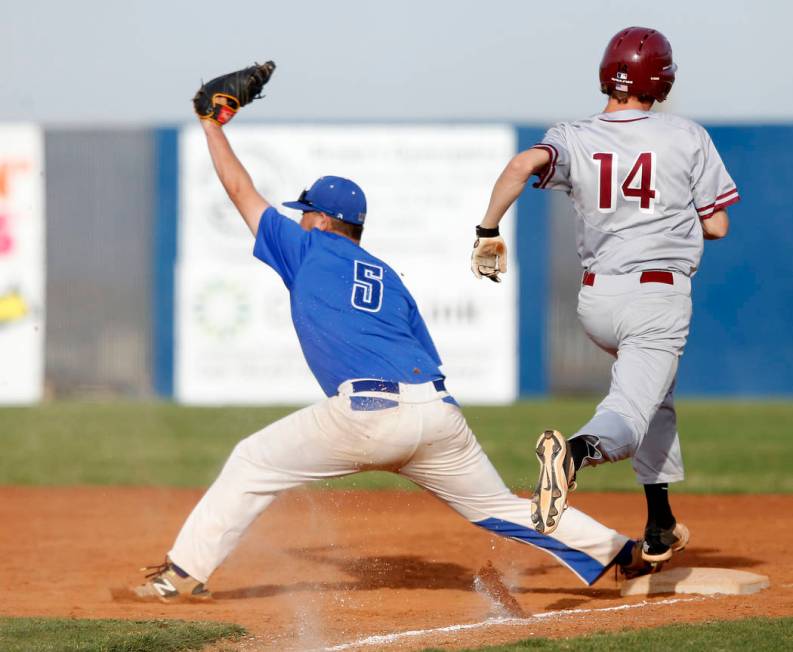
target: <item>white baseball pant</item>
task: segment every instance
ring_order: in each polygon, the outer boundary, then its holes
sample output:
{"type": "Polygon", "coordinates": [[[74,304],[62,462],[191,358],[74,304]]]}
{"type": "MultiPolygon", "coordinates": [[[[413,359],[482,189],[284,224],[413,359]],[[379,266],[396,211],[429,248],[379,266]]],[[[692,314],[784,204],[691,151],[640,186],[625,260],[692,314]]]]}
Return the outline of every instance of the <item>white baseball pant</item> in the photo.
{"type": "Polygon", "coordinates": [[[338,395],[300,410],[247,437],[236,446],[220,474],[190,514],[169,553],[170,559],[197,580],[204,582],[238,544],[246,529],[280,492],[310,481],[339,477],[365,470],[384,470],[399,473],[432,492],[469,521],[498,534],[535,546],[554,556],[588,585],[599,579],[630,540],[571,507],[551,537],[534,531],[531,521],[532,502],[510,492],[477,441],[453,399],[431,383],[414,385],[398,384],[399,393],[355,392],[352,380],[341,385],[338,395]]]}
{"type": "Polygon", "coordinates": [[[673,395],[678,364],[686,343],[692,311],[690,278],[673,272],[674,284],[641,281],[642,273],[615,276],[596,274],[593,286],[582,285],[579,295],[578,316],[589,337],[601,348],[615,356],[609,393],[597,407],[594,417],[575,434],[596,437],[601,457],[588,458],[588,465],[631,457],[638,483],[647,484],[679,482],[685,478],[674,407],[673,395]]]}

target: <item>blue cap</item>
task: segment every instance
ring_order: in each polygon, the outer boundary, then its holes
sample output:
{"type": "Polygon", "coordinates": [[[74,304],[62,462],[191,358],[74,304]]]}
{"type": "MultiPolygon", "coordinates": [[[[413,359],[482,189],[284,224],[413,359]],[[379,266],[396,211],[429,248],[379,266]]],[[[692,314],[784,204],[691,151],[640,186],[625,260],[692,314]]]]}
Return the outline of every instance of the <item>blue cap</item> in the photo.
{"type": "Polygon", "coordinates": [[[303,191],[297,201],[284,202],[283,206],[296,209],[304,212],[317,211],[325,213],[332,217],[348,223],[360,225],[364,224],[367,209],[365,195],[361,188],[351,180],[335,176],[322,176],[308,189],[303,191]]]}

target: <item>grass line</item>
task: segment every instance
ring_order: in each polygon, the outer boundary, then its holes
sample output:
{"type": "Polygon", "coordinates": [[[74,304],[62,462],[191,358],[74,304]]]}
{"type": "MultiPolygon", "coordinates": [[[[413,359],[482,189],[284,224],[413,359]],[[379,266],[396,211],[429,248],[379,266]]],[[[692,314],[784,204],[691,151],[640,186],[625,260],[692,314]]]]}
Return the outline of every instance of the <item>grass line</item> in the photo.
{"type": "MultiPolygon", "coordinates": [[[[744,650],[755,652],[774,652],[793,649],[793,617],[779,618],[756,618],[734,621],[721,621],[693,624],[668,625],[663,627],[606,633],[599,633],[566,639],[531,638],[510,644],[467,649],[461,652],[514,652],[537,651],[590,652],[667,652],[671,650],[678,652],[722,652],[744,650]]],[[[427,648],[422,652],[441,652],[435,648],[427,648]]]]}
{"type": "Polygon", "coordinates": [[[246,631],[238,625],[221,623],[156,620],[149,621],[101,620],[51,618],[5,618],[0,618],[0,649],[4,652],[182,652],[200,650],[209,644],[224,640],[237,641],[246,631]]]}

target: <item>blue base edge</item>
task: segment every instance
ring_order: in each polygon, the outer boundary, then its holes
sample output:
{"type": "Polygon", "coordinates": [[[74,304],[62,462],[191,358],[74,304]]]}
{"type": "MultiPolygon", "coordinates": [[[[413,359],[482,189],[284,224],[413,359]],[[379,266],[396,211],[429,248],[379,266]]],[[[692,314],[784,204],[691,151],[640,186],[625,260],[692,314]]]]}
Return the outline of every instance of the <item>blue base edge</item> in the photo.
{"type": "Polygon", "coordinates": [[[489,518],[473,524],[504,537],[531,545],[551,555],[568,568],[580,579],[589,586],[595,583],[615,562],[619,558],[634,545],[634,541],[628,541],[609,563],[604,565],[582,551],[571,548],[560,541],[550,536],[542,534],[533,529],[514,523],[495,518],[489,518]]]}

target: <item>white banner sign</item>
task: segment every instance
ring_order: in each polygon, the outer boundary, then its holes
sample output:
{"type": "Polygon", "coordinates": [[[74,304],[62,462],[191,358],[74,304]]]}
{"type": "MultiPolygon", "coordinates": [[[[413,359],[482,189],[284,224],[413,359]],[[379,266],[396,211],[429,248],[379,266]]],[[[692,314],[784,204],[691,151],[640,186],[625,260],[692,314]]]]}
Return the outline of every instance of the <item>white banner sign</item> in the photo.
{"type": "MultiPolygon", "coordinates": [[[[360,184],[368,197],[368,214],[362,246],[400,272],[415,298],[444,361],[447,386],[460,402],[509,403],[517,396],[516,286],[518,275],[514,256],[509,260],[510,272],[501,285],[475,280],[468,267],[474,227],[482,218],[494,180],[517,147],[513,128],[504,126],[226,126],[228,138],[262,194],[285,214],[298,218],[300,214],[280,207],[281,202],[293,200],[319,176],[330,174],[348,177],[360,184]]],[[[177,286],[176,399],[191,403],[302,403],[322,396],[307,368],[291,324],[287,291],[276,274],[252,257],[253,238],[216,179],[201,128],[192,126],[181,133],[181,194],[177,286]]],[[[507,218],[502,230],[509,241],[515,218],[507,218]]]]}
{"type": "Polygon", "coordinates": [[[32,125],[0,125],[0,404],[32,403],[41,399],[43,392],[43,369],[45,278],[44,186],[43,171],[43,137],[39,128],[32,125]]]}

